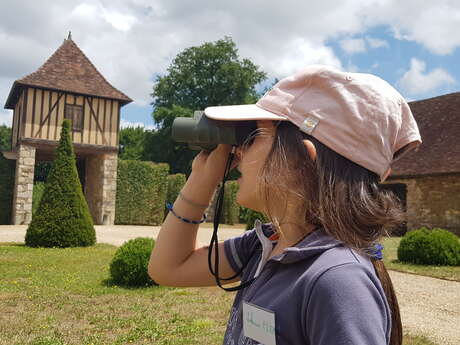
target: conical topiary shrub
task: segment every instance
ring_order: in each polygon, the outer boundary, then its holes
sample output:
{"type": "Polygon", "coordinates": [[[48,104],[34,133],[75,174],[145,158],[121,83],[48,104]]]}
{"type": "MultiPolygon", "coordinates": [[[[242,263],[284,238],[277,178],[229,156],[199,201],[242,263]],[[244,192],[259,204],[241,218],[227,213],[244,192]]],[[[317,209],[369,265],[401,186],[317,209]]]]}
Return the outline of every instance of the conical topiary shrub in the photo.
{"type": "Polygon", "coordinates": [[[27,246],[36,247],[72,247],[93,245],[96,240],[95,231],[90,213],[83,193],[76,166],[76,161],[70,137],[70,121],[66,119],[63,122],[60,141],[55,153],[55,157],[47,180],[42,198],[29,226],[26,233],[25,242],[27,246]]]}

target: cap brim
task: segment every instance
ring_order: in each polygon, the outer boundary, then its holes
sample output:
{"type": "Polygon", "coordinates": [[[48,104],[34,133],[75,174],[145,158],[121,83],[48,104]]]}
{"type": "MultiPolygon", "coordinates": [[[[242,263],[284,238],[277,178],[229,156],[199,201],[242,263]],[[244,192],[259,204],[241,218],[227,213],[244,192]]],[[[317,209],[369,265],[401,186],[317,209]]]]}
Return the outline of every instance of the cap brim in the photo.
{"type": "Polygon", "coordinates": [[[207,107],[204,111],[206,116],[212,119],[226,121],[232,121],[239,120],[243,121],[258,120],[288,120],[284,117],[265,110],[254,104],[249,105],[239,105],[219,106],[207,107]]]}

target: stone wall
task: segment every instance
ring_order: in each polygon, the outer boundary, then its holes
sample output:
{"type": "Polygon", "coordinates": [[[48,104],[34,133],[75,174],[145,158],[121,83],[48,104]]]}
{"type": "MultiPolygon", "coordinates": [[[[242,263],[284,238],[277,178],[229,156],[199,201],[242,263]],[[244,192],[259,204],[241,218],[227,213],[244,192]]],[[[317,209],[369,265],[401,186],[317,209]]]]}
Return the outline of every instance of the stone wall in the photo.
{"type": "Polygon", "coordinates": [[[88,205],[95,224],[110,225],[114,225],[115,215],[116,185],[117,175],[117,166],[118,158],[116,153],[110,153],[112,154],[95,155],[91,156],[86,159],[86,177],[85,194],[88,205]]]}
{"type": "Polygon", "coordinates": [[[12,213],[12,223],[16,225],[24,224],[25,225],[30,224],[32,217],[32,201],[35,160],[35,148],[27,145],[19,145],[18,150],[18,156],[16,162],[15,184],[14,191],[12,213]]]}
{"type": "Polygon", "coordinates": [[[103,167],[102,194],[102,207],[101,211],[102,217],[102,224],[107,225],[113,225],[115,220],[115,206],[116,198],[117,176],[117,172],[118,156],[115,152],[111,154],[104,154],[103,167]]]}
{"type": "Polygon", "coordinates": [[[390,183],[403,183],[407,185],[407,228],[409,231],[424,226],[431,228],[438,227],[448,230],[460,236],[460,174],[455,175],[433,176],[419,177],[415,179],[396,179],[386,180],[390,183]]]}

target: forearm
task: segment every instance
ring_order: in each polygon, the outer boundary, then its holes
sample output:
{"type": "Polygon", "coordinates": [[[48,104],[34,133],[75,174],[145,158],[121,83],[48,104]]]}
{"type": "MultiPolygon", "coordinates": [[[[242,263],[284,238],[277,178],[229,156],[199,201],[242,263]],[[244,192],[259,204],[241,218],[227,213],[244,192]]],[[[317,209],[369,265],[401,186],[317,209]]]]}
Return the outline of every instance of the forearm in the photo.
{"type": "MultiPolygon", "coordinates": [[[[178,267],[192,254],[195,249],[198,228],[199,224],[191,224],[181,221],[170,212],[162,225],[150,258],[149,269],[149,273],[153,279],[161,280],[165,275],[174,274],[174,270],[178,267]]],[[[195,203],[205,205],[209,204],[213,195],[216,185],[203,180],[203,178],[192,173],[181,191],[184,196],[195,203]]],[[[197,207],[178,197],[174,203],[173,208],[177,214],[188,219],[195,220],[200,220],[203,216],[206,207],[197,207]]]]}

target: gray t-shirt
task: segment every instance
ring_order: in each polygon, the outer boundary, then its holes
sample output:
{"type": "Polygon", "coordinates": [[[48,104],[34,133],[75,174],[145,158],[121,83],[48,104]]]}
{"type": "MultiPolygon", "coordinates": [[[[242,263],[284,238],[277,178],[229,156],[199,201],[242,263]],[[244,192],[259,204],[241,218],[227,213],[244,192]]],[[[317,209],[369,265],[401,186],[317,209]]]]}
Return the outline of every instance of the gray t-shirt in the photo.
{"type": "Polygon", "coordinates": [[[228,345],[260,344],[243,335],[242,305],[244,301],[275,313],[275,336],[277,345],[295,345],[299,344],[320,345],[389,345],[391,330],[391,312],[382,286],[368,257],[360,255],[329,235],[321,228],[311,233],[295,246],[286,248],[283,253],[266,260],[276,242],[267,238],[274,233],[271,224],[262,224],[256,220],[256,227],[240,236],[225,241],[224,246],[227,259],[236,273],[247,262],[246,266],[241,275],[244,282],[256,276],[255,281],[249,286],[237,292],[231,311],[223,344],[228,345]]]}

